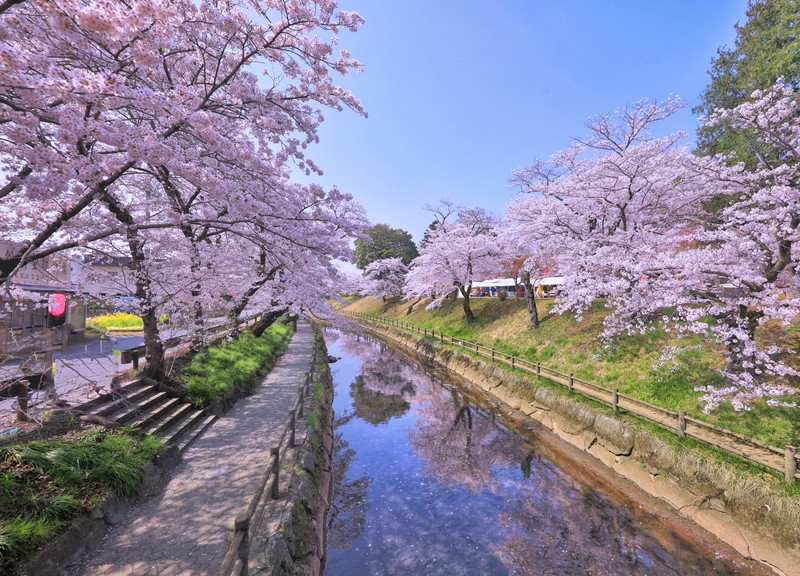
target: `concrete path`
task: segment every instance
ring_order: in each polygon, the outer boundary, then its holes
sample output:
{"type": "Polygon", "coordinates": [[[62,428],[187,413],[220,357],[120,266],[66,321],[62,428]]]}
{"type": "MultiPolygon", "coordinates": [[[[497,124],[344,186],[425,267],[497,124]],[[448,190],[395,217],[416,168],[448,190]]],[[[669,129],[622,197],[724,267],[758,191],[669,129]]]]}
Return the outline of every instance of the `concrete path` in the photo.
{"type": "Polygon", "coordinates": [[[133,508],[123,522],[108,532],[98,547],[67,570],[69,575],[102,576],[118,575],[133,576],[192,576],[217,575],[232,536],[233,519],[246,508],[268,463],[270,447],[277,444],[310,365],[313,345],[313,332],[309,323],[301,319],[287,351],[253,395],[239,401],[225,417],[219,420],[188,449],[163,492],[133,508]]]}

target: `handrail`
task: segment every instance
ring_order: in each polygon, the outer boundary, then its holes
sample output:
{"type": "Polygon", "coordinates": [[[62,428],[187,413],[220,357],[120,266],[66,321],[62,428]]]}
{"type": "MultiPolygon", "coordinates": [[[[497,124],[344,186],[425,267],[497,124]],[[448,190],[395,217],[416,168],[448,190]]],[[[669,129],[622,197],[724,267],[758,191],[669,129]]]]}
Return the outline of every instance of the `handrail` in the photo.
{"type": "MultiPolygon", "coordinates": [[[[439,331],[438,338],[441,343],[463,348],[482,357],[501,362],[540,378],[544,377],[573,391],[613,407],[615,411],[623,409],[642,418],[676,432],[683,437],[690,437],[775,471],[783,473],[787,483],[793,483],[800,478],[800,467],[796,448],[792,446],[781,449],[743,435],[688,416],[682,409],[676,412],[619,392],[617,388],[611,390],[600,385],[575,377],[573,373],[564,373],[514,356],[464,339],[446,335],[439,331]],[[687,424],[704,431],[705,435],[687,428],[687,424]]],[[[436,339],[438,335],[434,329],[421,328],[410,323],[347,311],[339,311],[343,315],[436,339]]]]}
{"type": "Polygon", "coordinates": [[[245,511],[237,516],[234,521],[234,533],[233,538],[223,559],[219,573],[220,576],[247,576],[249,572],[249,555],[250,541],[255,530],[261,522],[268,501],[279,499],[280,467],[289,448],[295,447],[296,421],[304,416],[305,399],[310,395],[310,385],[313,379],[317,353],[316,344],[312,351],[311,366],[305,377],[305,382],[299,389],[298,398],[289,412],[288,420],[279,438],[277,445],[271,448],[267,467],[259,482],[258,487],[245,511]]]}

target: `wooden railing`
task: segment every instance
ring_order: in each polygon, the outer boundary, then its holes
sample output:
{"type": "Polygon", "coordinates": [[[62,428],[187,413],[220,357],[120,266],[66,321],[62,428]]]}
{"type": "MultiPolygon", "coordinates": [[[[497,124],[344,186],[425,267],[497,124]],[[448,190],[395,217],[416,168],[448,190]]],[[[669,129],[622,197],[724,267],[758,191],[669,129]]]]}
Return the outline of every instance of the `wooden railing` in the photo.
{"type": "Polygon", "coordinates": [[[618,388],[609,389],[594,383],[575,377],[573,373],[566,373],[543,366],[485,346],[401,321],[340,310],[341,314],[372,323],[438,340],[444,344],[459,347],[477,355],[505,364],[540,378],[545,378],[601,403],[609,405],[616,411],[623,410],[672,430],[682,437],[690,437],[740,457],[748,461],[765,467],[783,474],[787,483],[794,483],[800,476],[796,447],[790,446],[782,449],[689,416],[684,410],[672,411],[619,392],[618,388]]]}
{"type": "Polygon", "coordinates": [[[247,576],[249,572],[250,543],[253,535],[251,529],[257,529],[263,518],[267,503],[279,499],[280,468],[288,449],[294,447],[297,421],[304,417],[305,400],[310,395],[316,361],[317,348],[315,344],[312,355],[310,370],[306,373],[305,382],[299,389],[298,398],[289,412],[288,420],[276,445],[272,447],[265,471],[246,510],[234,519],[234,535],[221,565],[220,576],[247,576]]]}

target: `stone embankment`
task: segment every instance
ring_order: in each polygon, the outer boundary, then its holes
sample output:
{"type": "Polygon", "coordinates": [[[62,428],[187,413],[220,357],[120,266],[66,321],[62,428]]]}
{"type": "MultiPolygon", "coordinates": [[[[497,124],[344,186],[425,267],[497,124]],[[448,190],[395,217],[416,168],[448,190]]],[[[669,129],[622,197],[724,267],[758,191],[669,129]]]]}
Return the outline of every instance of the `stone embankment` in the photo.
{"type": "Polygon", "coordinates": [[[401,346],[422,360],[428,360],[464,378],[501,403],[500,407],[519,423],[536,421],[573,446],[590,455],[649,494],[667,503],[679,513],[710,532],[745,556],[767,564],[778,574],[800,576],[800,507],[795,500],[783,498],[764,481],[744,478],[734,472],[732,468],[686,449],[680,448],[600,410],[587,406],[571,396],[558,393],[543,382],[519,377],[485,361],[427,339],[384,327],[370,326],[364,328],[381,339],[401,346]]]}

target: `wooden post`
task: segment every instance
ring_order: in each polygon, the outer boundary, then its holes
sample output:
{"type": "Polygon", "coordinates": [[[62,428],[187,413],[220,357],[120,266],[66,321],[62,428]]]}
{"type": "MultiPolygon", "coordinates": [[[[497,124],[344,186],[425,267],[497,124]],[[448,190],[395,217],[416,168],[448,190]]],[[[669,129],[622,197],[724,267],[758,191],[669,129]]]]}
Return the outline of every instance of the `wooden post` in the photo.
{"type": "Polygon", "coordinates": [[[305,393],[304,388],[302,385],[300,388],[300,396],[301,402],[300,400],[299,416],[302,417],[304,416],[304,401],[303,401],[305,393]]]}
{"type": "Polygon", "coordinates": [[[19,386],[17,397],[17,422],[24,422],[29,420],[28,411],[28,398],[29,390],[28,381],[22,378],[17,385],[19,386]]]}
{"type": "Polygon", "coordinates": [[[540,378],[541,372],[541,367],[540,362],[537,362],[536,367],[536,374],[537,378],[540,378]]]}
{"type": "Polygon", "coordinates": [[[454,337],[451,336],[451,344],[455,344],[455,340],[454,337]]]}
{"type": "Polygon", "coordinates": [[[444,341],[444,334],[440,332],[440,339],[443,344],[444,341]]]}
{"type": "Polygon", "coordinates": [[[513,369],[515,366],[515,357],[513,356],[511,356],[511,365],[513,369]]]}
{"type": "Polygon", "coordinates": [[[681,437],[686,437],[686,410],[678,410],[678,432],[681,437]]]}
{"type": "Polygon", "coordinates": [[[271,497],[273,500],[277,500],[279,496],[279,472],[280,468],[279,455],[279,447],[272,447],[270,453],[272,469],[272,473],[274,477],[271,493],[271,497]]]}
{"type": "Polygon", "coordinates": [[[492,360],[495,360],[495,349],[492,349],[491,352],[491,356],[492,360]]]}
{"type": "MultiPolygon", "coordinates": [[[[288,441],[288,447],[295,447],[296,418],[294,410],[292,410],[290,414],[289,432],[288,441]]],[[[303,397],[301,393],[300,400],[301,407],[303,402],[303,397]]]]}
{"type": "Polygon", "coordinates": [[[133,350],[131,355],[132,357],[133,367],[134,371],[139,369],[139,354],[137,350],[133,350]]]}
{"type": "Polygon", "coordinates": [[[619,399],[618,394],[618,388],[614,388],[613,391],[613,408],[616,413],[618,410],[619,399]]]}
{"type": "Polygon", "coordinates": [[[238,556],[242,564],[242,570],[239,576],[245,576],[249,574],[249,528],[250,518],[245,514],[236,517],[234,525],[234,537],[241,533],[242,537],[238,551],[238,556]]]}
{"type": "Polygon", "coordinates": [[[793,446],[787,446],[785,452],[785,474],[786,482],[793,485],[795,482],[795,474],[797,469],[796,458],[796,448],[793,446]]]}
{"type": "Polygon", "coordinates": [[[479,353],[479,346],[476,342],[475,347],[476,353],[479,353]]]}
{"type": "Polygon", "coordinates": [[[569,387],[571,391],[574,391],[574,379],[573,374],[571,371],[569,374],[569,387]]]}

